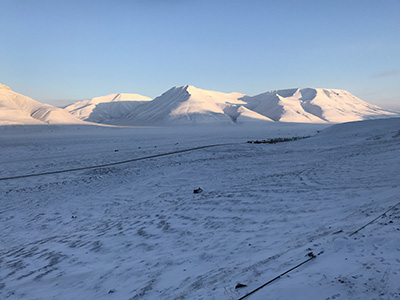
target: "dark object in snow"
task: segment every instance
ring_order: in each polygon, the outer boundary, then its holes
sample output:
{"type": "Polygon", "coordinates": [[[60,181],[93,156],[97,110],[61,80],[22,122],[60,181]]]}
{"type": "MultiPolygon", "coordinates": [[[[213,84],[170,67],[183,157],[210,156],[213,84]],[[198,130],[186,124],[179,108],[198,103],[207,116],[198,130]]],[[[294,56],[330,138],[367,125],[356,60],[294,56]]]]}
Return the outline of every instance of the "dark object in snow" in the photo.
{"type": "Polygon", "coordinates": [[[74,219],[78,217],[73,215],[71,218],[74,219]]]}
{"type": "Polygon", "coordinates": [[[264,140],[259,140],[247,141],[247,143],[256,144],[274,144],[283,142],[298,141],[296,140],[308,138],[311,136],[304,136],[302,137],[282,138],[275,138],[264,140]]]}
{"type": "Polygon", "coordinates": [[[313,258],[317,257],[312,253],[314,252],[310,252],[305,255],[312,258],[313,258]]]}
{"type": "Polygon", "coordinates": [[[247,287],[247,285],[239,283],[235,286],[235,289],[246,287],[247,287]]]}
{"type": "Polygon", "coordinates": [[[338,234],[343,232],[343,230],[338,230],[340,231],[337,231],[331,234],[335,235],[333,234],[338,234]]]}
{"type": "Polygon", "coordinates": [[[115,292],[115,290],[111,289],[108,291],[108,294],[111,294],[115,292]]]}
{"type": "Polygon", "coordinates": [[[114,152],[118,152],[120,150],[116,149],[115,148],[114,152]]]}
{"type": "Polygon", "coordinates": [[[200,187],[197,189],[193,190],[193,193],[197,194],[202,192],[203,191],[200,187]]]}

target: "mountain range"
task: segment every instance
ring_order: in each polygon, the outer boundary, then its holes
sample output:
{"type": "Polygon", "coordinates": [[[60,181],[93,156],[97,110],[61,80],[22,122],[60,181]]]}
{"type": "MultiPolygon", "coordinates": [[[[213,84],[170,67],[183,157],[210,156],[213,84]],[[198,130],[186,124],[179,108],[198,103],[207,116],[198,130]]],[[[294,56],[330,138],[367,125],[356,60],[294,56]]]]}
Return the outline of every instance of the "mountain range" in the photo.
{"type": "Polygon", "coordinates": [[[88,122],[116,125],[135,126],[153,126],[195,124],[236,124],[282,122],[313,123],[339,123],[362,120],[400,116],[398,112],[390,111],[368,103],[356,97],[345,90],[312,88],[300,88],[270,91],[254,96],[250,96],[240,93],[225,93],[200,89],[189,85],[172,88],[152,100],[148,97],[135,94],[122,93],[93,98],[89,100],[79,101],[67,106],[63,109],[38,102],[28,97],[15,93],[6,86],[0,84],[0,124],[84,124],[88,122]]]}

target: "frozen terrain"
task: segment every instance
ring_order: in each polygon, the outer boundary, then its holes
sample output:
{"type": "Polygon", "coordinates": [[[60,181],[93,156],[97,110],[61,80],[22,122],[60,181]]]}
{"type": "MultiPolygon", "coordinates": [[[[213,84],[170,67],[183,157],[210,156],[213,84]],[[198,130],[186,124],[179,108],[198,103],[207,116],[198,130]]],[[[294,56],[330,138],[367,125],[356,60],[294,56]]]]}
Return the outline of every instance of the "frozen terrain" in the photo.
{"type": "Polygon", "coordinates": [[[319,256],[252,295],[247,299],[395,299],[400,297],[400,206],[396,207],[354,235],[350,234],[377,217],[400,201],[400,118],[342,124],[327,128],[327,125],[278,123],[255,127],[245,126],[166,128],[105,128],[86,126],[0,126],[0,178],[109,163],[212,144],[231,143],[227,145],[185,152],[113,166],[57,174],[0,181],[0,299],[236,299],[305,260],[310,251],[319,256]],[[316,136],[291,142],[272,144],[250,144],[245,141],[281,137],[304,136],[310,134],[316,136]],[[237,283],[247,284],[246,288],[234,289],[237,283]],[[204,190],[199,194],[192,193],[198,186],[204,190]]]}

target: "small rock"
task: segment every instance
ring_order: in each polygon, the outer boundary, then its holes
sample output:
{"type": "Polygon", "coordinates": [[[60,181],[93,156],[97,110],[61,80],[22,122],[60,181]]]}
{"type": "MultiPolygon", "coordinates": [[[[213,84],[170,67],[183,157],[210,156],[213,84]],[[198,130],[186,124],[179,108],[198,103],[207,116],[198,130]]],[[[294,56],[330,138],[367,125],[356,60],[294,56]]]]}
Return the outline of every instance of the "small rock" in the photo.
{"type": "Polygon", "coordinates": [[[239,283],[235,286],[235,289],[247,287],[247,285],[239,283]]]}
{"type": "Polygon", "coordinates": [[[203,191],[200,187],[197,189],[193,190],[193,193],[197,194],[202,192],[203,191]]]}

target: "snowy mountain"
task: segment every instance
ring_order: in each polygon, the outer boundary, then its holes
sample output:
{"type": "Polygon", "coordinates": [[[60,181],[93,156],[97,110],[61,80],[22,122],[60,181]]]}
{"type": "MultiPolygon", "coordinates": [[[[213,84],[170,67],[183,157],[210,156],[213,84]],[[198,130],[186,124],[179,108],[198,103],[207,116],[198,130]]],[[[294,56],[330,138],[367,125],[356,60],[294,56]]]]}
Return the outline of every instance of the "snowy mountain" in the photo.
{"type": "Polygon", "coordinates": [[[381,108],[363,101],[344,90],[304,88],[273,91],[250,97],[240,93],[225,93],[200,89],[189,85],[172,88],[153,100],[126,107],[122,114],[119,110],[115,112],[111,111],[112,106],[88,105],[77,104],[66,107],[69,111],[82,119],[97,122],[119,125],[169,125],[192,124],[232,124],[261,123],[277,121],[282,122],[311,123],[337,123],[387,117],[399,116],[399,114],[381,108]]]}
{"type": "Polygon", "coordinates": [[[118,122],[126,117],[126,115],[135,109],[140,105],[151,100],[151,98],[136,94],[120,93],[118,94],[112,94],[100,97],[93,98],[89,100],[85,100],[74,103],[65,107],[66,110],[79,119],[86,121],[111,124],[115,122],[118,122]]]}
{"type": "Polygon", "coordinates": [[[225,93],[199,89],[193,86],[188,85],[184,86],[171,88],[160,96],[142,106],[127,116],[126,120],[124,120],[124,124],[141,125],[176,124],[219,123],[223,123],[227,124],[232,123],[232,117],[238,113],[237,107],[246,103],[238,99],[244,96],[244,94],[238,93],[225,93]]]}
{"type": "Polygon", "coordinates": [[[83,124],[85,123],[77,119],[64,110],[50,105],[41,103],[23,95],[17,93],[13,91],[7,86],[0,84],[0,125],[30,125],[53,124],[83,124]]]}
{"type": "Polygon", "coordinates": [[[338,123],[397,116],[397,113],[390,111],[368,103],[356,97],[350,93],[344,90],[330,89],[301,88],[297,89],[291,89],[274,91],[263,93],[259,95],[251,97],[246,96],[241,99],[247,103],[246,107],[275,121],[286,122],[313,123],[320,123],[327,122],[338,123]]]}
{"type": "Polygon", "coordinates": [[[0,124],[32,124],[53,123],[74,124],[84,121],[114,125],[166,126],[171,125],[206,124],[256,124],[276,122],[315,123],[339,123],[355,121],[400,116],[400,114],[368,103],[354,96],[345,90],[330,89],[302,88],[281,90],[266,92],[252,97],[241,93],[225,93],[200,89],[189,85],[172,88],[153,100],[147,97],[136,94],[112,94],[77,102],[61,109],[46,104],[42,104],[29,98],[11,91],[8,87],[1,85],[0,90],[0,124]]]}

